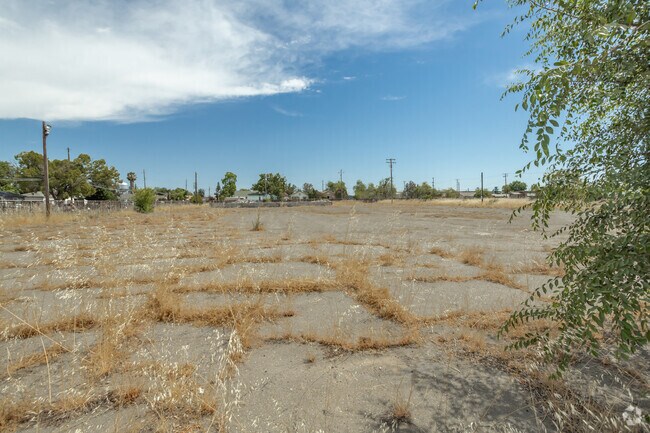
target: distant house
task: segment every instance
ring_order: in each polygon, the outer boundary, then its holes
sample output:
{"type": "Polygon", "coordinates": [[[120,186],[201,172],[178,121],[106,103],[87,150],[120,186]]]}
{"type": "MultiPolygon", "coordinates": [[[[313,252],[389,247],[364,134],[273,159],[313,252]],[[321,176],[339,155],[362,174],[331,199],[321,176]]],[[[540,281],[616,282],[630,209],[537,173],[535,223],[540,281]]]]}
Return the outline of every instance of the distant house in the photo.
{"type": "Polygon", "coordinates": [[[308,199],[309,197],[307,194],[300,190],[297,190],[297,191],[292,194],[291,193],[290,199],[294,201],[303,201],[308,199]]]}
{"type": "Polygon", "coordinates": [[[247,195],[247,200],[251,202],[264,201],[272,200],[271,199],[271,195],[269,194],[256,191],[250,191],[247,195]]]}
{"type": "Polygon", "coordinates": [[[508,197],[511,198],[535,198],[537,194],[533,191],[512,191],[508,193],[508,197]]]}
{"type": "Polygon", "coordinates": [[[223,201],[226,202],[244,202],[248,200],[248,195],[251,191],[246,189],[242,189],[236,191],[233,196],[225,198],[223,201]]]}
{"type": "Polygon", "coordinates": [[[329,190],[325,190],[321,192],[321,196],[329,200],[332,200],[336,198],[335,192],[329,190]]]}
{"type": "MultiPolygon", "coordinates": [[[[45,202],[45,197],[43,193],[39,191],[38,192],[22,194],[22,198],[23,196],[25,202],[45,202]]],[[[54,201],[52,197],[50,197],[50,201],[54,201]]]]}
{"type": "Polygon", "coordinates": [[[22,201],[25,199],[22,195],[10,192],[0,191],[0,201],[22,201]]]}
{"type": "Polygon", "coordinates": [[[475,196],[476,191],[460,191],[459,193],[461,198],[474,198],[475,196]]]}

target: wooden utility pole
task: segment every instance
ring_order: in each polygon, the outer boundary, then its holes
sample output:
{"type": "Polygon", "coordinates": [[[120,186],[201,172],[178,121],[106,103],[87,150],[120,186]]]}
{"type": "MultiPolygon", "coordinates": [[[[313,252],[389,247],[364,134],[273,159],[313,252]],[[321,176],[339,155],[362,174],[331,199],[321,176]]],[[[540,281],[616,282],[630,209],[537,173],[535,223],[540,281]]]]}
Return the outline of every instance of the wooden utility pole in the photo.
{"type": "Polygon", "coordinates": [[[390,158],[386,159],[386,163],[388,163],[390,167],[390,186],[391,204],[393,201],[393,165],[397,163],[395,158],[390,158]]]}
{"type": "Polygon", "coordinates": [[[70,160],[70,149],[71,148],[67,147],[67,154],[68,160],[70,163],[71,158],[70,160]]]}
{"type": "Polygon", "coordinates": [[[195,200],[199,200],[197,199],[198,195],[198,177],[197,172],[195,172],[195,176],[194,189],[195,200]]]}
{"type": "Polygon", "coordinates": [[[341,170],[343,169],[339,170],[340,182],[341,184],[342,182],[342,178],[343,170],[341,170]]]}
{"type": "Polygon", "coordinates": [[[42,125],[43,156],[44,166],[43,172],[44,190],[45,202],[46,214],[46,218],[49,218],[51,211],[50,207],[49,192],[49,175],[48,162],[46,142],[51,129],[50,125],[47,125],[43,120],[42,125]]]}
{"type": "Polygon", "coordinates": [[[144,168],[143,170],[143,183],[145,190],[146,188],[146,174],[144,168]]]}
{"type": "Polygon", "coordinates": [[[483,172],[481,172],[481,202],[483,202],[484,195],[483,190],[484,192],[483,179],[483,172]]]}
{"type": "Polygon", "coordinates": [[[508,175],[507,173],[503,173],[504,181],[504,191],[503,191],[505,194],[505,190],[507,185],[507,175],[508,175]]]}

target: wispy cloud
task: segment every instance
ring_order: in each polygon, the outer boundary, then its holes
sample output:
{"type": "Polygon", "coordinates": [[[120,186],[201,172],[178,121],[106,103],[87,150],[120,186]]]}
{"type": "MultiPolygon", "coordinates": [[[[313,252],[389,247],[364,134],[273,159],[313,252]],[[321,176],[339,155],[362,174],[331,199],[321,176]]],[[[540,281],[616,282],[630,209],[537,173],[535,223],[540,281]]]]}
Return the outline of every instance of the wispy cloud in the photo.
{"type": "Polygon", "coordinates": [[[399,101],[407,98],[405,97],[407,96],[403,96],[385,95],[387,96],[382,96],[380,99],[383,101],[399,101]]]}
{"type": "Polygon", "coordinates": [[[350,81],[354,80],[357,78],[354,76],[342,76],[343,80],[350,81]]]}
{"type": "Polygon", "coordinates": [[[376,50],[410,47],[447,37],[467,26],[467,21],[448,16],[439,8],[445,1],[407,0],[314,0],[298,5],[279,0],[203,0],[180,2],[172,0],[134,0],[126,2],[64,0],[48,3],[35,0],[5,0],[0,11],[0,51],[2,58],[0,65],[0,118],[33,118],[55,120],[103,120],[138,121],[173,112],[185,104],[202,103],[234,98],[305,91],[315,78],[305,76],[306,66],[317,64],[328,53],[353,48],[376,50]]]}
{"type": "Polygon", "coordinates": [[[285,116],[294,117],[302,117],[303,115],[302,113],[295,111],[288,110],[276,105],[271,105],[271,108],[276,112],[285,116]]]}
{"type": "Polygon", "coordinates": [[[535,65],[527,64],[518,67],[512,68],[506,71],[500,72],[486,77],[484,81],[488,86],[495,86],[503,88],[508,88],[512,84],[526,80],[526,75],[525,70],[528,70],[536,72],[541,69],[535,65]]]}

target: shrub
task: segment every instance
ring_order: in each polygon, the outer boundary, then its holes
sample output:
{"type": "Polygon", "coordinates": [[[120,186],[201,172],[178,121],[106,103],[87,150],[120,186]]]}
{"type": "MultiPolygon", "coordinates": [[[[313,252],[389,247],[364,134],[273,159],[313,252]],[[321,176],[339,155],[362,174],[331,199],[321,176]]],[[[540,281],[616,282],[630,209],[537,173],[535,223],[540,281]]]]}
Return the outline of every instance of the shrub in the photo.
{"type": "Polygon", "coordinates": [[[156,196],[154,190],[150,188],[144,188],[136,191],[134,195],[134,210],[141,213],[149,213],[153,212],[154,204],[156,196]]]}

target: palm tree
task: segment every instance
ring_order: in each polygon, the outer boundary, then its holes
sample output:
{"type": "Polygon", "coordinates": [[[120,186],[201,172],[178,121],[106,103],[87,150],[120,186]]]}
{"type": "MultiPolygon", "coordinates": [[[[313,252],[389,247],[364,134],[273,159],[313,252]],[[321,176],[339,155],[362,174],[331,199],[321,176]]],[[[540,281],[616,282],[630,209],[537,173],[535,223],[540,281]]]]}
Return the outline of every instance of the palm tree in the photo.
{"type": "Polygon", "coordinates": [[[128,173],[127,174],[127,179],[130,183],[130,192],[133,192],[135,189],[135,182],[137,178],[136,174],[134,172],[130,172],[128,173]]]}

